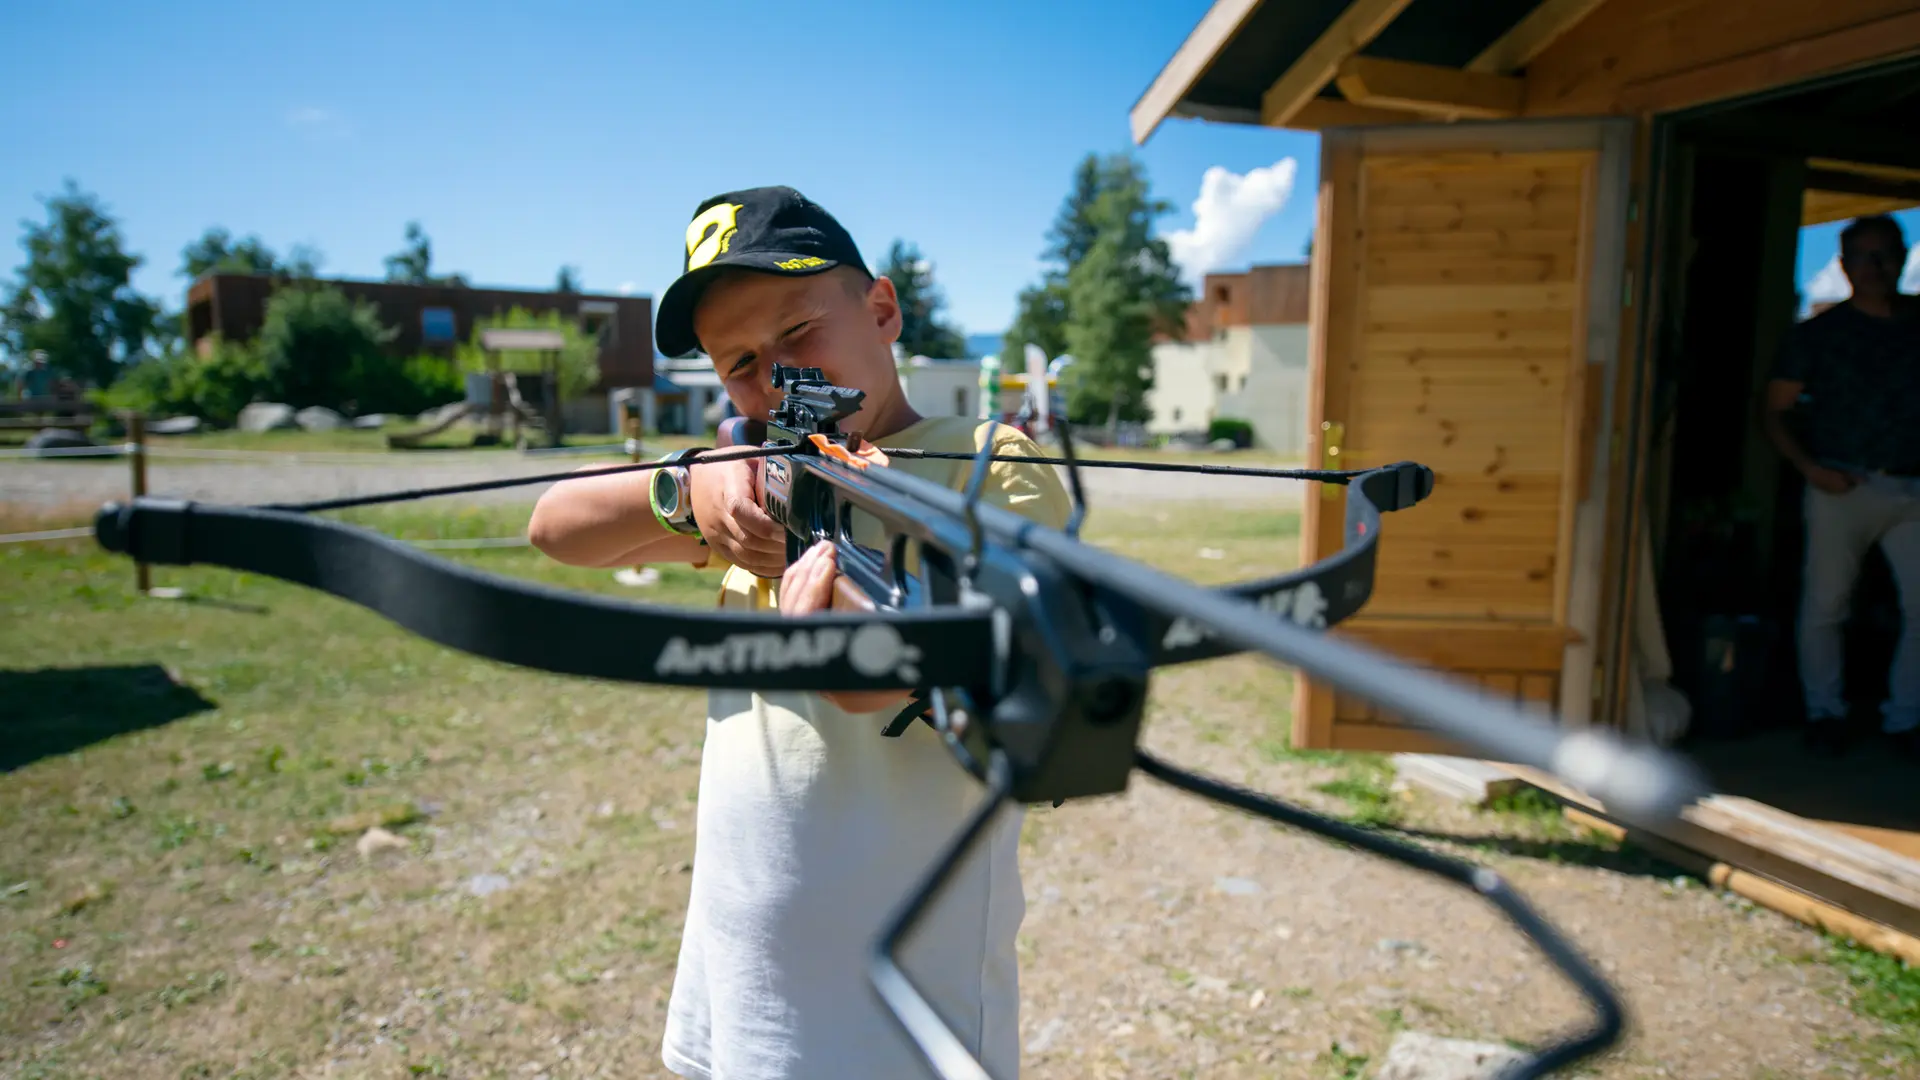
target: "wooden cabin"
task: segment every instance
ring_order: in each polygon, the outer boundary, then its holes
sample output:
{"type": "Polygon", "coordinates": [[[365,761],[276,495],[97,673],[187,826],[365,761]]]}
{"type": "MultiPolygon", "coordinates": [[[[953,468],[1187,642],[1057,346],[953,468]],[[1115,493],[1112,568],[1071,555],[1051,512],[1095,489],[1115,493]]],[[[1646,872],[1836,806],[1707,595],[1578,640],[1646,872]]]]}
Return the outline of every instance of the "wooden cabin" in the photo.
{"type": "MultiPolygon", "coordinates": [[[[1754,413],[1776,345],[1800,310],[1793,270],[1802,226],[1920,204],[1920,1],[1892,0],[1216,0],[1132,109],[1136,142],[1172,118],[1319,132],[1320,169],[1312,283],[1309,458],[1333,468],[1419,460],[1438,474],[1431,501],[1386,521],[1371,604],[1339,632],[1552,712],[1561,725],[1632,728],[1645,670],[1635,657],[1654,627],[1694,700],[1694,731],[1680,746],[1703,763],[1721,790],[1667,836],[1715,861],[1897,932],[1920,962],[1920,766],[1888,759],[1867,736],[1847,758],[1811,761],[1800,751],[1792,620],[1799,578],[1799,478],[1766,443],[1754,413]],[[1732,580],[1733,568],[1757,573],[1762,589],[1732,580]]],[[[1448,752],[1449,747],[1359,702],[1303,679],[1293,722],[1301,747],[1448,752]]],[[[1340,547],[1340,489],[1307,499],[1303,559],[1321,559],[1340,547]]],[[[1877,702],[1887,653],[1884,621],[1860,630],[1855,697],[1877,702]]]]}

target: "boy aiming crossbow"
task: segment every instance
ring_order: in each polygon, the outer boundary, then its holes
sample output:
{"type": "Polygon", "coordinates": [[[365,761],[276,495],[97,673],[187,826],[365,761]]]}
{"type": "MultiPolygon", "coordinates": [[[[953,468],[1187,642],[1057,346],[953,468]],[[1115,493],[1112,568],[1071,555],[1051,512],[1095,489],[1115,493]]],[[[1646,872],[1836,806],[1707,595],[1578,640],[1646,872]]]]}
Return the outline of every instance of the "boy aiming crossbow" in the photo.
{"type": "MultiPolygon", "coordinates": [[[[863,963],[891,910],[978,803],[980,789],[929,727],[915,722],[893,739],[878,734],[910,700],[908,679],[899,691],[825,694],[710,689],[689,905],[662,1048],[663,1061],[676,1075],[704,1080],[922,1076],[925,1062],[873,992],[863,963]]],[[[892,281],[870,274],[852,237],[829,213],[789,187],[729,192],[701,202],[687,229],[684,271],[660,300],[656,334],[666,356],[704,350],[741,415],[765,422],[779,402],[772,366],[820,369],[828,382],[864,392],[861,408],[840,425],[877,446],[973,454],[994,431],[993,455],[1039,456],[1039,449],[1018,430],[963,417],[920,417],[908,402],[891,353],[903,323],[892,281]]],[[[702,463],[694,450],[655,473],[590,474],[556,484],[539,500],[529,526],[533,545],[564,564],[598,567],[684,562],[721,568],[720,607],[806,615],[832,606],[835,549],[823,541],[788,566],[786,531],[760,507],[760,460],[702,463]]],[[[1016,854],[1021,812],[1009,806],[906,944],[901,963],[976,1056],[997,1077],[1018,1075],[1018,997],[1015,937],[1025,909],[1016,854]]],[[[982,499],[1058,529],[1069,518],[1070,501],[1050,465],[993,462],[982,499]]],[[[959,490],[970,468],[965,460],[914,459],[890,465],[959,490]]],[[[856,540],[881,547],[878,523],[855,514],[856,540]]]]}

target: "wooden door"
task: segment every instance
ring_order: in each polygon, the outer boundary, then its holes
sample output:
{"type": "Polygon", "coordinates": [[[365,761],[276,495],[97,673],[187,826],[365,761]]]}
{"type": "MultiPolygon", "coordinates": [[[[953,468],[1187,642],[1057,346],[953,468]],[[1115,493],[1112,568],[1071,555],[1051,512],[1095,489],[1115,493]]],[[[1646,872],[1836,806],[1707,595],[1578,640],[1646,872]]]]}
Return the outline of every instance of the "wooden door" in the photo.
{"type": "MultiPolygon", "coordinates": [[[[1556,711],[1590,693],[1594,622],[1605,472],[1592,445],[1603,420],[1618,302],[1594,319],[1596,266],[1617,298],[1619,245],[1600,234],[1625,220],[1612,169],[1627,152],[1615,129],[1599,124],[1494,124],[1413,130],[1337,132],[1324,137],[1313,294],[1309,453],[1327,468],[1361,468],[1410,459],[1434,468],[1435,490],[1423,505],[1386,516],[1382,526],[1374,592],[1365,610],[1334,632],[1463,678],[1502,697],[1556,711]]],[[[1293,742],[1301,747],[1443,751],[1449,748],[1362,702],[1302,678],[1297,691],[1293,742]]],[[[1307,495],[1302,559],[1318,560],[1340,549],[1344,488],[1326,485],[1307,495]]]]}

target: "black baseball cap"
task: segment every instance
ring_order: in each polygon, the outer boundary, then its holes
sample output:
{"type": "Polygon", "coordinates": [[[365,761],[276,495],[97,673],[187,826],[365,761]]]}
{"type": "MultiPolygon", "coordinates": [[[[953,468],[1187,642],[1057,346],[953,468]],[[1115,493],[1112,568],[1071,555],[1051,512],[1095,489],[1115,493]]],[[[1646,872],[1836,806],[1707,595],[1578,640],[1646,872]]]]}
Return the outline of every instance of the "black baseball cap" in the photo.
{"type": "Polygon", "coordinates": [[[711,280],[729,268],[792,276],[814,275],[844,264],[868,269],[851,235],[830,213],[791,187],[771,185],[714,195],[700,203],[688,225],[683,273],[661,296],[656,321],[656,342],[664,356],[681,356],[700,348],[691,317],[701,293],[711,280]]]}

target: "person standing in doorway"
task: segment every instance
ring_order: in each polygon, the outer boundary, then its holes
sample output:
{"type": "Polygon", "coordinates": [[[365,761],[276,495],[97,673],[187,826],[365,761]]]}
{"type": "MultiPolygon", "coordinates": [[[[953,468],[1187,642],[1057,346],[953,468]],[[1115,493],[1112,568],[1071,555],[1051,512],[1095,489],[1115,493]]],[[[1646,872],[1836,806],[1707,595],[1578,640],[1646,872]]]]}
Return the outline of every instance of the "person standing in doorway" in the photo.
{"type": "Polygon", "coordinates": [[[1847,736],[1842,634],[1863,557],[1876,542],[1888,560],[1899,595],[1904,624],[1889,675],[1889,693],[1881,709],[1881,729],[1907,756],[1920,756],[1920,309],[1920,301],[1897,290],[1908,247],[1895,219],[1878,215],[1856,219],[1840,235],[1840,263],[1852,289],[1851,297],[1791,329],[1777,357],[1764,402],[1763,427],[1771,441],[1805,478],[1805,557],[1798,633],[1798,656],[1811,748],[1833,754],[1844,749],[1847,736]]]}

